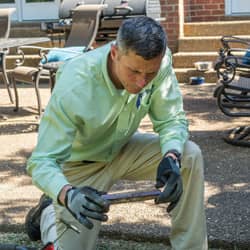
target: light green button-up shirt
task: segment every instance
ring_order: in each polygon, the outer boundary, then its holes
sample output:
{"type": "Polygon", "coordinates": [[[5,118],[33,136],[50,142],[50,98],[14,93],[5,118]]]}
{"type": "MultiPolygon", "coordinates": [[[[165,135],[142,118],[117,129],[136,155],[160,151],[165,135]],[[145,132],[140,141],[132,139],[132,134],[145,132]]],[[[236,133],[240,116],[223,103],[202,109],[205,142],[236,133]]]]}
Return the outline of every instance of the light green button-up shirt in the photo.
{"type": "Polygon", "coordinates": [[[172,67],[171,54],[168,49],[162,61],[160,70],[155,78],[138,94],[131,94],[124,90],[118,90],[110,80],[107,70],[107,61],[110,50],[110,44],[71,59],[58,70],[56,84],[49,102],[40,123],[38,139],[38,143],[29,160],[27,166],[28,173],[32,175],[33,182],[42,190],[56,200],[61,188],[68,183],[61,170],[62,163],[82,160],[108,162],[112,160],[137,129],[143,117],[148,113],[152,121],[154,130],[160,137],[160,144],[163,155],[172,148],[182,152],[184,143],[188,136],[188,125],[183,108],[181,93],[172,67]]]}

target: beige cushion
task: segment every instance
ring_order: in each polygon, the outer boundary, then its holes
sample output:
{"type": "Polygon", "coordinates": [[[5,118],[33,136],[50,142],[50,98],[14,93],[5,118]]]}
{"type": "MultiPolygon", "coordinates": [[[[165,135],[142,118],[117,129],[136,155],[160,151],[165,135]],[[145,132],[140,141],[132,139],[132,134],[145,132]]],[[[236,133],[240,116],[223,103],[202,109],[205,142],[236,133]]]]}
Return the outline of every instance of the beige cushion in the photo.
{"type": "Polygon", "coordinates": [[[12,75],[14,80],[15,79],[17,81],[26,82],[24,83],[29,83],[33,84],[35,80],[37,74],[39,70],[38,68],[25,66],[19,66],[14,69],[12,75]]]}

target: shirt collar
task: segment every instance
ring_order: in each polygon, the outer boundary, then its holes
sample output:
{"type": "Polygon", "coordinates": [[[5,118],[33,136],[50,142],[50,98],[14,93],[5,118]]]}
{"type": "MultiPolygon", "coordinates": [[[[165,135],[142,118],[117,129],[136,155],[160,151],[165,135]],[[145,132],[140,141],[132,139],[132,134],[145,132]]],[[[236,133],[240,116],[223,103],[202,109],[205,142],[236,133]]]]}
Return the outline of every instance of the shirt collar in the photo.
{"type": "Polygon", "coordinates": [[[111,42],[104,46],[106,47],[106,48],[104,56],[102,60],[102,64],[101,65],[103,74],[105,81],[106,82],[112,96],[116,95],[120,93],[116,88],[110,78],[108,72],[108,59],[110,51],[110,49],[112,42],[111,42]]]}

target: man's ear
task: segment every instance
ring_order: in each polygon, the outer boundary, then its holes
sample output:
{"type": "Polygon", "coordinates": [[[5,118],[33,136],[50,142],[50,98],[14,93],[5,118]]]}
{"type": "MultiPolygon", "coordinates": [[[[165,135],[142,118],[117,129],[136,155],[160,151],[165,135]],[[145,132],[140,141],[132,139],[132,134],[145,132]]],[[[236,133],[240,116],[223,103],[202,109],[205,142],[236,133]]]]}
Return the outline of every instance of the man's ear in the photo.
{"type": "Polygon", "coordinates": [[[118,53],[119,53],[117,45],[113,44],[112,43],[110,53],[112,60],[114,60],[118,58],[118,53]]]}

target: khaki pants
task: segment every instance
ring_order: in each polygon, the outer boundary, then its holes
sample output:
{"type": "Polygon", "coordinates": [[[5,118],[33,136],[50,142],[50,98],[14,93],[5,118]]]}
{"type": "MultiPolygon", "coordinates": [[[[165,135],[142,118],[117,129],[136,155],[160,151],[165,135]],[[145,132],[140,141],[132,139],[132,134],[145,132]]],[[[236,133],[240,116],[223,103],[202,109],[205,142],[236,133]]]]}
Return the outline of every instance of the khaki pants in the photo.
{"type": "MultiPolygon", "coordinates": [[[[136,133],[113,161],[109,163],[89,163],[77,162],[65,164],[63,167],[64,174],[72,185],[79,186],[84,186],[88,185],[100,190],[108,191],[111,186],[119,179],[140,180],[155,180],[157,167],[162,157],[159,144],[159,137],[152,134],[142,134],[136,133]]],[[[201,151],[195,143],[188,141],[185,145],[182,160],[182,165],[181,172],[184,190],[181,199],[176,207],[171,213],[171,219],[172,227],[170,237],[172,249],[177,250],[207,250],[206,224],[204,210],[204,185],[203,162],[201,151]]],[[[44,243],[54,240],[65,230],[65,224],[59,221],[61,218],[80,229],[81,233],[78,234],[71,230],[67,230],[59,239],[60,249],[67,250],[92,250],[96,249],[96,244],[101,223],[94,221],[94,228],[90,231],[76,221],[66,209],[58,205],[51,205],[42,213],[41,224],[42,239],[44,243]],[[55,225],[55,210],[56,212],[56,228],[55,225]]]]}

